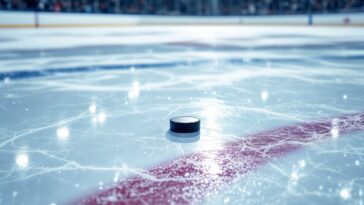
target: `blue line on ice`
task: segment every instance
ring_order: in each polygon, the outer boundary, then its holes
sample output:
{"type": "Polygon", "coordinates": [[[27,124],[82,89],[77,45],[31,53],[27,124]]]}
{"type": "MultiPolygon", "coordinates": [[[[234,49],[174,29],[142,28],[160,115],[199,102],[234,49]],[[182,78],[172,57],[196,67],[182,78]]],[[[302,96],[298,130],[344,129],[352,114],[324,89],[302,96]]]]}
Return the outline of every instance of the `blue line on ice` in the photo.
{"type": "MultiPolygon", "coordinates": [[[[208,63],[212,63],[215,61],[212,59],[199,59],[201,60],[187,61],[188,60],[170,62],[150,63],[133,64],[101,65],[91,66],[93,65],[81,66],[69,67],[49,68],[34,70],[22,70],[14,71],[0,72],[0,79],[1,81],[9,78],[13,80],[20,79],[25,79],[39,77],[45,77],[54,75],[58,74],[75,73],[90,72],[110,70],[124,70],[132,68],[139,69],[162,68],[181,66],[191,65],[195,65],[208,63]]],[[[307,59],[289,58],[251,58],[247,60],[243,58],[232,58],[228,59],[219,59],[221,62],[234,64],[255,63],[265,63],[269,62],[276,63],[283,63],[298,62],[307,61],[307,59]]],[[[354,55],[352,56],[323,56],[316,59],[331,61],[334,60],[362,60],[364,56],[360,55],[354,55]]]]}

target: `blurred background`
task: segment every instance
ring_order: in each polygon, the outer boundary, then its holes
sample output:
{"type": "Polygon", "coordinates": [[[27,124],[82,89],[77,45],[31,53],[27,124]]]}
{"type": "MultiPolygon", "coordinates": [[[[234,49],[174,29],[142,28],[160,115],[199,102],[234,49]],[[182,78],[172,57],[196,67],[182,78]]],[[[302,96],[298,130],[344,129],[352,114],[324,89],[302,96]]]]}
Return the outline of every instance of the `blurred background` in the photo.
{"type": "Polygon", "coordinates": [[[0,0],[0,10],[31,11],[64,12],[81,13],[103,13],[126,14],[161,15],[187,15],[210,16],[243,15],[266,15],[289,14],[307,14],[335,13],[360,12],[364,11],[364,0],[254,0],[256,1],[248,0],[0,0]]]}

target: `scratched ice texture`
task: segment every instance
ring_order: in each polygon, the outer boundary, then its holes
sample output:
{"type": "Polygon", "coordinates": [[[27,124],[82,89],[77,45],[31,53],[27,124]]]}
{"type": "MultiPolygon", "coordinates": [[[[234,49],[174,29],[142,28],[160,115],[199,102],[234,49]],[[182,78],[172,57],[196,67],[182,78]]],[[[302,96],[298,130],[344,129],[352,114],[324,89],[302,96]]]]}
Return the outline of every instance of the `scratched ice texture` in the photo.
{"type": "Polygon", "coordinates": [[[364,28],[294,27],[240,27],[198,26],[165,27],[134,27],[115,29],[26,29],[0,30],[0,204],[102,204],[127,202],[153,204],[153,197],[159,196],[152,187],[171,180],[172,185],[161,191],[169,197],[157,199],[160,204],[182,203],[193,204],[338,204],[363,205],[364,201],[364,28]],[[193,115],[201,118],[201,132],[189,142],[169,135],[169,118],[179,115],[193,115]],[[128,196],[121,193],[122,186],[127,188],[128,196]],[[148,190],[142,190],[143,183],[147,183],[148,190]]]}

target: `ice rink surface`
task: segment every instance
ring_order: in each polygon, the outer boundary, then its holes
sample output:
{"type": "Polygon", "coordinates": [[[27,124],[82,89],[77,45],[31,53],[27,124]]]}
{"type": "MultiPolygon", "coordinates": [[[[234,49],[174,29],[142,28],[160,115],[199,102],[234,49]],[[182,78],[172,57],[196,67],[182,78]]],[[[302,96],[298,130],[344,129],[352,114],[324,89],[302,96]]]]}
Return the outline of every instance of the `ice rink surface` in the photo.
{"type": "Polygon", "coordinates": [[[150,27],[105,28],[89,29],[84,28],[62,29],[16,29],[0,30],[0,204],[58,204],[278,204],[339,204],[364,205],[364,28],[294,27],[222,27],[216,26],[150,27]],[[201,118],[201,132],[193,135],[181,136],[168,132],[169,118],[180,115],[193,115],[201,118]]]}

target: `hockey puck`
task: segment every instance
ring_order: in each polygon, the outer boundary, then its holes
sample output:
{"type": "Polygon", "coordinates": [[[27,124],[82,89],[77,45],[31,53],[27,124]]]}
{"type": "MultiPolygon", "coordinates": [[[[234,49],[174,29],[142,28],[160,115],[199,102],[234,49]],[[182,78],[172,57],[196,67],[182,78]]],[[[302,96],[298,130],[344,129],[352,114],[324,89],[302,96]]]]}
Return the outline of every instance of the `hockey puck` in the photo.
{"type": "Polygon", "coordinates": [[[200,130],[200,119],[196,117],[188,116],[181,116],[177,117],[174,117],[170,119],[170,129],[172,132],[183,133],[189,133],[196,132],[200,130]]]}

